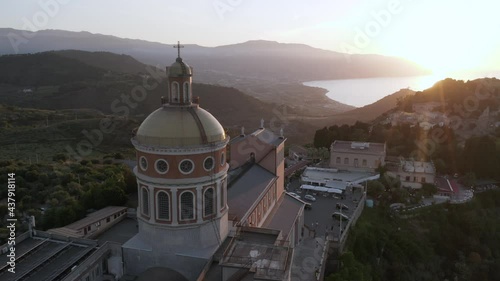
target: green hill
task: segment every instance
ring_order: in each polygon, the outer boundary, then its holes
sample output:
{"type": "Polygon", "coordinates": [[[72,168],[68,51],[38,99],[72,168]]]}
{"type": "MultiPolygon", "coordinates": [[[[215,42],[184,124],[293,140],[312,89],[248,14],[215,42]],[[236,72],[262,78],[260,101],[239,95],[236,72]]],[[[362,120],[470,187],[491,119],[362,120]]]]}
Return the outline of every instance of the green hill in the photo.
{"type": "Polygon", "coordinates": [[[410,112],[413,111],[413,105],[420,103],[435,102],[440,103],[440,111],[448,111],[455,112],[457,106],[462,108],[466,107],[469,113],[475,112],[477,113],[482,111],[488,107],[494,111],[498,109],[500,105],[500,80],[493,78],[487,78],[465,81],[451,79],[449,78],[438,82],[430,88],[423,91],[416,92],[414,96],[408,96],[401,100],[400,105],[400,109],[410,112]]]}
{"type": "Polygon", "coordinates": [[[130,140],[131,131],[140,124],[135,119],[122,119],[109,115],[105,115],[98,111],[85,109],[65,110],[46,110],[0,105],[0,160],[15,159],[27,161],[33,161],[48,162],[52,161],[53,156],[59,153],[68,153],[67,147],[74,149],[79,142],[88,140],[84,132],[91,132],[99,127],[102,120],[108,118],[113,122],[115,129],[108,133],[104,134],[101,142],[93,146],[88,157],[98,157],[111,152],[121,152],[125,154],[133,155],[130,140]]]}
{"type": "Polygon", "coordinates": [[[122,54],[121,55],[108,52],[90,52],[75,50],[63,50],[61,51],[54,51],[55,54],[68,58],[77,60],[86,64],[96,67],[108,70],[115,72],[120,72],[124,73],[135,74],[146,73],[145,69],[148,66],[140,62],[130,56],[122,54]]]}
{"type": "Polygon", "coordinates": [[[103,69],[97,68],[75,60],[71,60],[51,52],[47,52],[34,55],[10,55],[0,56],[0,83],[26,87],[37,87],[51,85],[60,85],[77,81],[85,81],[98,79],[102,77],[105,72],[103,69]]]}
{"type": "MultiPolygon", "coordinates": [[[[10,74],[1,78],[0,89],[0,104],[25,108],[32,108],[57,111],[79,109],[92,109],[106,115],[114,115],[121,118],[131,118],[140,121],[160,106],[160,99],[168,90],[163,78],[166,74],[162,70],[154,74],[160,77],[159,84],[152,77],[147,81],[153,86],[146,93],[146,97],[141,101],[132,99],[132,91],[143,86],[147,66],[139,63],[130,57],[102,52],[98,53],[91,53],[76,51],[64,51],[24,55],[6,56],[0,57],[0,61],[8,63],[0,63],[0,73],[10,74]],[[29,75],[23,74],[22,69],[29,69],[29,75]],[[125,72],[119,72],[124,64],[125,72]],[[134,72],[140,73],[144,66],[143,74],[134,74],[134,72]]],[[[234,88],[194,83],[193,87],[194,95],[200,97],[201,106],[210,111],[227,128],[238,131],[242,125],[250,130],[259,127],[261,117],[273,123],[273,129],[278,130],[283,125],[288,138],[293,142],[307,142],[313,134],[315,128],[298,120],[287,121],[285,114],[293,114],[292,109],[286,109],[276,105],[265,103],[234,88]]]]}

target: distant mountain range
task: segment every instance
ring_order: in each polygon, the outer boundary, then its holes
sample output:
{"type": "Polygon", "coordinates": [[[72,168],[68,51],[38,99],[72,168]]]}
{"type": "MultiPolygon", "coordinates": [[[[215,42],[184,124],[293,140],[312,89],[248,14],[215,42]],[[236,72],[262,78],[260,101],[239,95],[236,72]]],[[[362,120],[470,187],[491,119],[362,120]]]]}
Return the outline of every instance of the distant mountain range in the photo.
{"type": "MultiPolygon", "coordinates": [[[[69,50],[29,54],[0,56],[0,103],[27,108],[33,108],[59,110],[70,109],[94,109],[106,114],[113,114],[112,102],[123,100],[120,96],[130,94],[133,87],[141,85],[143,77],[148,74],[146,69],[150,67],[127,55],[120,55],[107,52],[92,52],[69,50]]],[[[306,87],[296,89],[296,85],[272,83],[262,87],[260,91],[265,93],[268,86],[277,87],[284,96],[294,92],[295,96],[291,101],[292,106],[264,102],[235,88],[195,83],[193,89],[195,96],[199,96],[202,107],[210,111],[227,128],[237,134],[242,125],[250,130],[258,126],[261,118],[265,118],[267,124],[272,123],[276,130],[282,125],[285,129],[285,134],[291,143],[309,143],[316,129],[335,124],[352,124],[357,121],[370,122],[392,109],[395,110],[399,100],[399,107],[411,109],[413,104],[446,100],[446,104],[464,103],[465,98],[475,93],[478,83],[490,80],[481,80],[465,82],[447,79],[440,82],[430,89],[416,93],[406,88],[369,105],[351,110],[347,109],[340,112],[334,109],[324,110],[329,115],[303,115],[306,110],[312,110],[308,103],[304,103],[300,91],[308,90],[310,95],[325,97],[321,89],[306,87]]],[[[130,117],[139,121],[160,106],[160,97],[166,93],[166,84],[162,81],[156,88],[149,92],[147,98],[134,108],[130,108],[130,117]]],[[[487,105],[493,111],[498,108],[499,91],[497,86],[492,94],[496,99],[480,100],[477,112],[482,112],[487,105]]],[[[156,74],[164,79],[166,73],[162,70],[156,74]]],[[[5,122],[4,127],[11,122],[8,118],[0,122],[5,122]]],[[[497,79],[487,83],[498,83],[497,79]]]]}
{"type": "MultiPolygon", "coordinates": [[[[197,81],[215,83],[228,77],[265,80],[279,82],[302,82],[306,81],[354,78],[403,76],[423,75],[429,72],[414,63],[400,58],[382,56],[378,55],[351,55],[315,48],[302,44],[287,44],[270,41],[257,40],[238,44],[210,47],[188,44],[182,50],[182,55],[197,71],[197,81]]],[[[144,63],[154,65],[169,65],[175,58],[177,54],[171,45],[132,39],[126,39],[108,35],[94,34],[87,32],[75,32],[59,30],[45,30],[34,32],[24,31],[7,28],[0,28],[0,54],[27,53],[32,53],[55,50],[64,50],[71,49],[87,51],[104,51],[129,55],[144,63]],[[26,41],[14,41],[20,38],[26,38],[26,41]],[[29,34],[29,38],[23,36],[23,32],[29,34]]]]}

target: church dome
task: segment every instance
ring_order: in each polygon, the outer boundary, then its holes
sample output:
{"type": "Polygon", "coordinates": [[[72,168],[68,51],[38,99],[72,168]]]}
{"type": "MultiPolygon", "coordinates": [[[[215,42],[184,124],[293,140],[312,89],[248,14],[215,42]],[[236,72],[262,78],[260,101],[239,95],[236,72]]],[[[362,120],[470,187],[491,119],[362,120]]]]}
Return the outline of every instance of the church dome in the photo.
{"type": "Polygon", "coordinates": [[[223,128],[216,118],[208,112],[197,105],[185,106],[182,107],[165,105],[149,115],[138,128],[135,139],[141,144],[148,145],[153,145],[170,147],[195,146],[223,141],[227,138],[223,128]]]}
{"type": "Polygon", "coordinates": [[[191,67],[184,62],[183,62],[182,58],[178,57],[174,63],[168,68],[168,76],[171,77],[187,76],[191,76],[192,75],[192,71],[191,67]]]}

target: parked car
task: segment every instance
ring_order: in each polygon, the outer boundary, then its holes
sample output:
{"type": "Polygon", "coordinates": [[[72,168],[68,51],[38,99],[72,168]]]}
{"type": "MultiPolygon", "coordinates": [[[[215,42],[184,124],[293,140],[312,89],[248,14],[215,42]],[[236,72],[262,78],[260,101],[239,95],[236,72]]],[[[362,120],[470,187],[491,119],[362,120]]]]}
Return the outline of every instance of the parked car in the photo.
{"type": "Polygon", "coordinates": [[[291,196],[292,196],[298,199],[301,199],[300,195],[297,194],[293,192],[291,192],[287,193],[291,196]]]}
{"type": "Polygon", "coordinates": [[[304,196],[304,199],[311,201],[314,201],[312,202],[316,201],[316,198],[314,196],[308,194],[304,196]]]}
{"type": "Polygon", "coordinates": [[[339,203],[337,203],[336,206],[336,208],[340,210],[340,209],[345,210],[349,210],[349,207],[347,205],[339,203]]]}
{"type": "Polygon", "coordinates": [[[346,215],[339,212],[335,212],[332,214],[332,218],[340,220],[340,219],[348,221],[346,220],[349,220],[349,217],[346,215]]]}

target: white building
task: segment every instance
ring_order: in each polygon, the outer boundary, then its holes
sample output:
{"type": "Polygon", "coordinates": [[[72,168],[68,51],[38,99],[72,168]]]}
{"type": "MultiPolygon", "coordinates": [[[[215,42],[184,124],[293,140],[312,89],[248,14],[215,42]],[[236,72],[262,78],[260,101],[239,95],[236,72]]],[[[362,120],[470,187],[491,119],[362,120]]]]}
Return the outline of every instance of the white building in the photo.
{"type": "Polygon", "coordinates": [[[400,179],[402,186],[406,187],[417,188],[421,188],[423,183],[427,183],[434,184],[435,180],[436,172],[433,162],[428,162],[416,161],[400,158],[395,162],[388,163],[388,175],[400,179]]]}
{"type": "Polygon", "coordinates": [[[341,170],[358,171],[373,171],[380,166],[385,165],[386,149],[386,143],[380,143],[359,142],[347,141],[341,141],[337,140],[332,143],[330,151],[331,154],[329,167],[341,170]]]}

